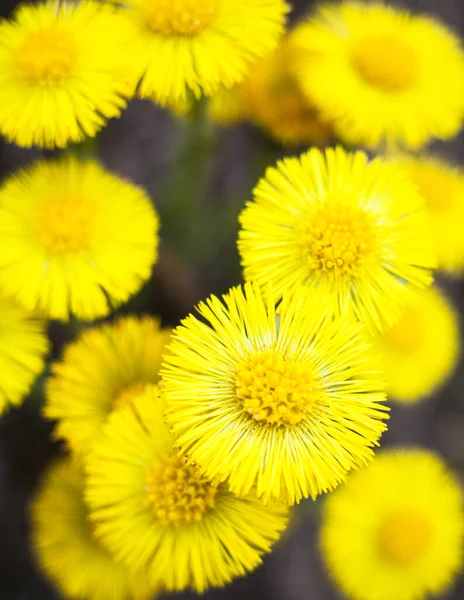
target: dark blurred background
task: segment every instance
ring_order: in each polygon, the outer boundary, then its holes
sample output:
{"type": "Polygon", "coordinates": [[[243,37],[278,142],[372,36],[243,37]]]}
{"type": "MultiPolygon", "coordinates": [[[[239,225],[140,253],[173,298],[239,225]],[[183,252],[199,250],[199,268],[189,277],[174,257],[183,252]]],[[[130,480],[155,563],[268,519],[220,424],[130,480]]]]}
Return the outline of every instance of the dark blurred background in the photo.
{"type": "MultiPolygon", "coordinates": [[[[230,286],[240,282],[240,266],[235,244],[238,229],[237,216],[267,164],[272,164],[279,156],[300,152],[298,148],[283,150],[247,123],[227,129],[214,129],[177,119],[148,101],[134,100],[119,120],[113,120],[98,138],[98,151],[101,159],[108,168],[145,187],[155,200],[162,224],[160,255],[151,280],[135,299],[119,312],[148,312],[160,315],[165,325],[174,325],[189,312],[194,304],[212,293],[224,293],[230,286]],[[185,147],[185,135],[196,140],[185,147]]],[[[27,503],[47,462],[61,450],[50,438],[52,427],[40,418],[41,384],[41,379],[21,409],[11,411],[0,419],[0,600],[51,600],[60,598],[41,577],[34,566],[28,546],[27,503]]],[[[336,600],[342,598],[328,580],[318,556],[318,518],[323,498],[315,502],[304,503],[295,512],[292,526],[273,552],[256,572],[222,590],[211,591],[203,596],[205,600],[336,600]]],[[[437,395],[416,406],[404,407],[393,404],[389,428],[382,445],[420,445],[435,449],[462,475],[464,471],[464,399],[461,391],[464,381],[463,363],[443,390],[437,395]]],[[[463,38],[464,34],[464,0],[405,0],[402,4],[415,11],[437,15],[463,38]]],[[[0,179],[40,157],[54,154],[36,149],[20,149],[0,139],[0,179]]],[[[79,325],[67,326],[52,324],[50,328],[54,357],[59,356],[64,343],[75,336],[79,325]]],[[[449,143],[431,148],[456,164],[464,164],[464,134],[449,143]]],[[[439,281],[464,316],[464,283],[449,281],[439,281]]],[[[292,21],[297,19],[316,2],[312,0],[293,0],[292,21]]],[[[464,582],[462,578],[443,599],[464,600],[464,582]]],[[[1,0],[0,15],[6,18],[18,3],[14,0],[1,0]]],[[[180,600],[193,600],[197,595],[187,593],[176,596],[180,600]]]]}

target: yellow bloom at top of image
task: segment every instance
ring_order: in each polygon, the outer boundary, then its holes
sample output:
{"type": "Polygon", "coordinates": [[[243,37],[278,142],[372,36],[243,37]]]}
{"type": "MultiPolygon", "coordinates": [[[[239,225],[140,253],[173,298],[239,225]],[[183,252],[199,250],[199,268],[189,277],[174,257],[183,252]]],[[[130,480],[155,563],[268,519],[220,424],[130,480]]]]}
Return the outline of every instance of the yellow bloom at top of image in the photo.
{"type": "Polygon", "coordinates": [[[463,233],[464,213],[464,170],[445,161],[434,157],[417,158],[405,156],[397,159],[397,164],[406,169],[408,173],[424,200],[432,219],[431,235],[434,241],[438,264],[438,268],[448,274],[459,276],[464,269],[464,237],[463,233]]]}
{"type": "Polygon", "coordinates": [[[140,397],[130,404],[122,406],[110,416],[87,459],[88,482],[86,496],[97,535],[115,557],[135,572],[143,571],[152,584],[166,591],[182,591],[189,588],[201,593],[211,587],[221,586],[255,569],[262,561],[262,556],[269,551],[287,525],[289,509],[276,503],[265,508],[253,495],[241,498],[234,496],[224,484],[213,481],[203,474],[201,466],[179,454],[175,442],[163,420],[165,404],[161,396],[152,402],[140,397]]]}
{"type": "Polygon", "coordinates": [[[49,317],[66,321],[73,315],[81,319],[90,320],[107,315],[113,309],[129,299],[151,275],[152,266],[157,258],[158,232],[158,217],[149,197],[141,188],[107,171],[96,161],[81,162],[73,157],[49,161],[41,161],[9,177],[0,188],[0,287],[30,310],[37,310],[49,317]]]}
{"type": "Polygon", "coordinates": [[[166,419],[177,439],[178,446],[196,462],[200,464],[211,479],[225,481],[233,493],[241,495],[253,493],[265,501],[276,497],[289,504],[332,490],[345,479],[349,471],[367,463],[373,456],[373,450],[386,427],[387,409],[385,405],[384,384],[376,356],[360,325],[345,315],[335,318],[325,295],[304,287],[296,288],[276,308],[270,291],[262,294],[257,286],[246,284],[232,289],[221,300],[214,295],[197,307],[198,316],[190,315],[174,330],[172,342],[167,347],[161,372],[164,384],[163,393],[167,403],[166,419]]]}
{"type": "Polygon", "coordinates": [[[222,87],[229,88],[243,80],[251,64],[272,50],[283,31],[288,7],[284,0],[124,0],[123,4],[136,29],[139,40],[138,57],[141,79],[138,93],[143,97],[151,98],[163,105],[184,100],[189,93],[198,98],[203,94],[210,96],[222,87]]]}
{"type": "Polygon", "coordinates": [[[245,279],[264,286],[271,282],[276,299],[299,285],[326,290],[336,313],[348,313],[367,325],[371,331],[380,331],[394,324],[415,289],[428,286],[432,280],[432,269],[436,262],[429,230],[430,225],[424,202],[403,170],[378,158],[370,162],[363,152],[346,153],[341,147],[323,152],[314,148],[297,158],[287,158],[278,162],[276,167],[269,168],[254,190],[254,200],[248,203],[239,218],[241,225],[238,241],[245,279]]]}
{"type": "Polygon", "coordinates": [[[58,460],[48,468],[38,490],[31,503],[30,510],[32,530],[32,545],[37,562],[49,580],[55,584],[65,598],[77,600],[151,600],[155,591],[154,585],[149,585],[145,572],[133,574],[125,566],[120,564],[95,536],[95,528],[89,519],[88,510],[84,501],[84,488],[85,478],[79,466],[68,458],[58,460]]]}
{"type": "Polygon", "coordinates": [[[305,52],[295,69],[302,89],[324,116],[334,121],[335,132],[349,143],[375,147],[384,142],[417,149],[433,138],[448,139],[457,134],[464,119],[464,54],[459,38],[444,26],[430,17],[412,14],[379,2],[368,3],[346,1],[339,4],[324,4],[302,24],[298,28],[295,34],[296,43],[305,52]]]}
{"type": "Polygon", "coordinates": [[[49,348],[46,330],[46,322],[29,313],[13,299],[5,297],[1,292],[0,295],[0,414],[10,406],[19,406],[30,389],[35,379],[45,367],[45,361],[49,348]]]}
{"type": "Polygon", "coordinates": [[[332,578],[347,597],[353,600],[421,600],[445,592],[462,567],[464,525],[463,494],[459,479],[451,473],[441,458],[430,451],[418,449],[394,449],[380,453],[368,467],[351,475],[347,483],[327,498],[322,520],[321,539],[322,553],[332,578]]]}
{"type": "Polygon", "coordinates": [[[70,142],[79,142],[87,136],[93,137],[104,125],[109,118],[118,116],[133,92],[135,82],[129,83],[127,67],[127,54],[133,33],[128,21],[113,8],[92,0],[85,0],[75,3],[53,1],[34,5],[25,4],[19,7],[10,21],[0,21],[0,132],[10,141],[22,146],[64,147],[70,142]]]}
{"type": "Polygon", "coordinates": [[[413,403],[421,400],[435,392],[451,374],[459,359],[460,353],[460,331],[458,315],[452,304],[438,288],[431,288],[417,293],[410,304],[404,309],[400,320],[383,334],[374,338],[376,347],[380,353],[387,383],[387,393],[389,398],[403,403],[413,403]]]}
{"type": "Polygon", "coordinates": [[[73,451],[81,455],[89,450],[102,425],[114,409],[133,402],[140,395],[154,402],[158,394],[157,386],[160,379],[159,371],[165,346],[172,330],[160,327],[158,320],[148,317],[122,317],[110,324],[106,324],[86,330],[78,339],[66,347],[62,359],[52,364],[51,374],[46,384],[46,399],[43,411],[45,416],[58,421],[56,431],[57,437],[65,439],[73,451]]]}

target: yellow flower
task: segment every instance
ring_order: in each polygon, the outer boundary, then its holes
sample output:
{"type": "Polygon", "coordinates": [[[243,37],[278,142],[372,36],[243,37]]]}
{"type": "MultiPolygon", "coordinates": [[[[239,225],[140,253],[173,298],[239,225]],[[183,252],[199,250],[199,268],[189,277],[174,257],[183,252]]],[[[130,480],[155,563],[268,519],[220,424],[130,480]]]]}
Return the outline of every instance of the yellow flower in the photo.
{"type": "Polygon", "coordinates": [[[208,106],[209,115],[213,122],[222,125],[231,125],[247,119],[249,110],[243,94],[243,82],[229,89],[222,88],[216,92],[210,100],[208,106]]]}
{"type": "Polygon", "coordinates": [[[383,366],[386,372],[387,394],[397,401],[412,403],[420,400],[434,392],[449,376],[456,365],[460,349],[458,317],[448,300],[438,289],[428,289],[417,294],[412,304],[404,309],[400,321],[382,335],[377,337],[375,342],[377,349],[381,354],[383,366]]]}
{"type": "Polygon", "coordinates": [[[275,505],[265,508],[253,497],[238,498],[231,494],[223,484],[217,485],[206,478],[197,465],[178,455],[169,432],[162,419],[164,404],[160,398],[140,397],[131,404],[123,406],[111,415],[88,459],[88,490],[86,496],[98,535],[117,557],[135,571],[144,570],[152,583],[170,591],[179,591],[189,587],[201,592],[212,586],[222,586],[236,577],[244,575],[261,563],[261,557],[279,537],[287,522],[286,507],[275,505]]]}
{"type": "Polygon", "coordinates": [[[241,495],[254,492],[265,501],[275,496],[290,504],[332,489],[344,479],[348,471],[366,463],[372,456],[381,434],[386,428],[383,386],[370,345],[363,336],[363,327],[345,317],[334,319],[324,296],[302,287],[287,295],[276,310],[270,293],[261,294],[256,286],[246,284],[231,290],[222,303],[215,295],[197,308],[202,320],[190,314],[175,331],[165,356],[161,372],[164,384],[163,392],[168,404],[167,420],[178,437],[177,443],[192,459],[200,464],[211,479],[226,480],[232,492],[241,495]]]}
{"type": "Polygon", "coordinates": [[[44,369],[45,357],[49,348],[48,340],[46,334],[46,326],[44,322],[30,315],[12,299],[6,298],[0,293],[0,414],[10,405],[19,405],[33,383],[36,377],[44,369]]]}
{"type": "Polygon", "coordinates": [[[241,255],[245,279],[264,285],[270,282],[277,298],[300,284],[327,290],[337,313],[350,313],[373,330],[381,330],[394,324],[414,289],[429,285],[432,279],[431,272],[435,259],[429,236],[427,214],[422,200],[402,170],[379,159],[369,162],[363,152],[345,153],[340,147],[322,152],[314,148],[299,158],[289,158],[277,163],[277,168],[269,168],[254,191],[254,202],[249,202],[239,218],[242,228],[239,234],[238,247],[241,255]]]}
{"type": "Polygon", "coordinates": [[[396,160],[399,165],[406,168],[413,181],[417,186],[423,198],[432,217],[433,226],[430,231],[435,243],[438,267],[450,274],[458,275],[464,268],[464,237],[462,231],[462,224],[464,220],[464,171],[434,158],[427,158],[417,159],[406,157],[396,160]]]}
{"type": "Polygon", "coordinates": [[[107,118],[118,116],[126,104],[126,98],[134,90],[128,85],[123,68],[127,44],[131,40],[132,30],[115,10],[90,0],[84,0],[77,3],[53,2],[19,6],[13,21],[1,21],[0,29],[0,132],[11,141],[23,146],[38,145],[48,147],[64,147],[69,141],[76,142],[93,135],[105,124],[107,118]]]}
{"type": "Polygon", "coordinates": [[[130,403],[137,397],[145,392],[147,387],[156,386],[160,379],[159,370],[165,345],[170,338],[171,330],[161,329],[158,321],[148,317],[124,317],[112,324],[107,324],[85,331],[79,339],[66,347],[62,361],[52,364],[52,373],[46,384],[46,402],[43,410],[46,417],[58,420],[56,432],[58,436],[64,438],[75,452],[80,453],[88,451],[97,433],[112,411],[123,404],[130,403]]]}
{"type": "Polygon", "coordinates": [[[220,86],[231,87],[243,79],[251,63],[272,50],[283,30],[285,17],[288,7],[283,0],[124,0],[125,4],[137,30],[140,42],[139,57],[143,77],[140,84],[139,92],[142,97],[152,97],[161,104],[184,100],[190,90],[197,98],[203,93],[209,96],[215,93],[220,86]]]}
{"type": "Polygon", "coordinates": [[[31,310],[39,310],[51,318],[67,320],[71,313],[82,319],[92,319],[106,315],[115,307],[129,299],[151,275],[151,268],[157,256],[157,239],[158,219],[149,199],[142,189],[106,171],[96,162],[81,162],[70,158],[48,162],[41,162],[9,178],[0,189],[0,286],[31,310]]]}
{"type": "Polygon", "coordinates": [[[66,598],[92,600],[149,600],[153,595],[153,586],[149,586],[145,574],[132,575],[124,565],[117,563],[110,553],[94,536],[94,527],[88,518],[88,512],[83,499],[83,489],[84,479],[78,466],[67,459],[62,459],[49,468],[40,489],[31,506],[32,530],[32,539],[38,563],[46,575],[59,589],[66,598]]]}
{"type": "Polygon", "coordinates": [[[327,118],[334,120],[336,132],[348,142],[374,147],[383,142],[417,148],[424,145],[432,137],[447,139],[455,136],[461,126],[464,113],[464,55],[459,39],[439,23],[428,17],[413,15],[378,2],[349,2],[322,6],[316,14],[298,28],[296,40],[301,49],[308,53],[296,68],[302,89],[327,118]]]}
{"type": "Polygon", "coordinates": [[[321,543],[323,554],[331,575],[344,593],[353,600],[419,600],[443,592],[458,573],[462,564],[463,533],[464,529],[463,508],[463,494],[458,480],[452,475],[439,457],[425,450],[406,449],[383,453],[366,469],[352,475],[344,486],[328,497],[322,524],[321,543]]]}
{"type": "Polygon", "coordinates": [[[243,94],[249,107],[250,118],[264,129],[272,137],[282,144],[322,144],[328,141],[331,134],[331,128],[328,121],[324,121],[315,105],[303,95],[299,84],[292,71],[292,66],[299,52],[292,41],[292,36],[287,36],[271,55],[252,68],[244,84],[243,94]]]}

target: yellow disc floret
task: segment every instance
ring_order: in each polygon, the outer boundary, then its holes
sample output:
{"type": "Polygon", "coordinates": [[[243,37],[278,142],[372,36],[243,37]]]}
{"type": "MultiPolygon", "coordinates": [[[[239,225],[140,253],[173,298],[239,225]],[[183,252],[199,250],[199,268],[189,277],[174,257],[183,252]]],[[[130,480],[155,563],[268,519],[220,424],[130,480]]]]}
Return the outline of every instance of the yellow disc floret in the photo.
{"type": "Polygon", "coordinates": [[[368,35],[361,39],[355,44],[352,56],[352,62],[353,66],[360,76],[369,84],[385,92],[397,92],[406,90],[415,85],[418,77],[418,67],[416,57],[412,48],[394,34],[386,33],[384,34],[368,35]]]}
{"type": "Polygon", "coordinates": [[[214,16],[217,0],[158,0],[155,2],[152,0],[143,0],[142,7],[145,17],[150,27],[157,32],[167,36],[183,35],[188,36],[192,36],[201,32],[208,26],[214,16]]]}
{"type": "Polygon", "coordinates": [[[53,24],[46,28],[30,33],[19,47],[17,53],[17,64],[27,80],[34,84],[55,85],[69,77],[77,62],[77,48],[71,32],[65,30],[57,24],[53,24]]]}
{"type": "Polygon", "coordinates": [[[379,551],[386,558],[400,565],[410,565],[416,562],[427,552],[432,533],[430,519],[425,515],[413,508],[404,507],[406,508],[397,508],[389,513],[379,527],[378,536],[379,551]]]}
{"type": "Polygon", "coordinates": [[[95,223],[96,207],[78,195],[67,194],[44,199],[36,206],[36,229],[37,235],[44,248],[50,252],[58,254],[67,254],[89,249],[93,236],[95,223]]]}
{"type": "Polygon", "coordinates": [[[318,397],[318,378],[313,368],[307,364],[303,365],[291,360],[287,360],[283,354],[274,350],[265,351],[254,354],[239,367],[236,377],[236,391],[238,399],[243,403],[243,409],[251,415],[258,421],[265,421],[272,424],[279,424],[294,425],[300,422],[318,397]]]}
{"type": "Polygon", "coordinates": [[[158,462],[152,470],[147,475],[147,484],[148,488],[147,505],[151,505],[158,520],[165,525],[183,523],[202,520],[204,514],[215,506],[215,498],[217,490],[206,477],[202,475],[195,463],[189,463],[187,459],[174,455],[165,458],[158,462]]]}

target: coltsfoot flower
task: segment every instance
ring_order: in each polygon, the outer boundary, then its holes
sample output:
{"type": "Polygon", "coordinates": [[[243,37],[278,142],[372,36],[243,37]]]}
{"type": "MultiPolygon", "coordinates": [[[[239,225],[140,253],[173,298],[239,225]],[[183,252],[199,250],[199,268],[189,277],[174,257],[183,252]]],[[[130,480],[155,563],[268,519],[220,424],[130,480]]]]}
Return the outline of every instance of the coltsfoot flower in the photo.
{"type": "Polygon", "coordinates": [[[271,283],[277,299],[298,285],[326,290],[336,313],[350,314],[365,324],[371,331],[382,330],[394,324],[414,290],[428,286],[432,280],[431,270],[435,265],[434,245],[430,237],[429,221],[424,202],[402,169],[377,159],[370,162],[363,152],[348,153],[339,147],[322,152],[314,148],[297,158],[288,158],[278,162],[276,168],[269,168],[254,190],[254,201],[248,203],[239,218],[241,225],[238,242],[245,279],[263,286],[271,283]]]}
{"type": "Polygon", "coordinates": [[[419,600],[445,591],[462,566],[464,521],[462,489],[459,482],[439,457],[426,450],[404,449],[381,453],[368,467],[350,476],[346,484],[327,498],[322,525],[321,541],[322,551],[330,573],[347,597],[356,600],[419,600]]]}
{"type": "Polygon", "coordinates": [[[200,319],[190,314],[173,333],[173,340],[167,348],[162,369],[163,393],[168,405],[167,417],[181,449],[200,465],[210,479],[226,481],[232,492],[241,495],[253,493],[265,500],[278,497],[289,504],[334,489],[351,469],[364,465],[373,455],[373,450],[386,426],[384,385],[370,343],[364,338],[362,326],[345,316],[334,318],[325,296],[303,287],[298,288],[275,308],[271,293],[262,294],[256,286],[247,285],[231,289],[221,302],[215,295],[197,307],[200,319]]]}
{"type": "Polygon", "coordinates": [[[42,161],[10,177],[0,188],[0,287],[31,311],[36,310],[53,319],[68,320],[72,314],[81,319],[89,320],[104,316],[131,297],[151,275],[152,266],[157,256],[158,232],[158,218],[150,199],[142,189],[108,172],[97,161],[81,162],[74,158],[65,158],[47,162],[42,161]]]}

